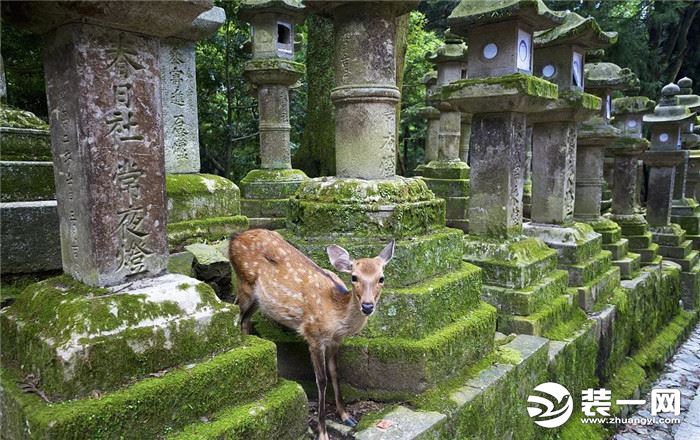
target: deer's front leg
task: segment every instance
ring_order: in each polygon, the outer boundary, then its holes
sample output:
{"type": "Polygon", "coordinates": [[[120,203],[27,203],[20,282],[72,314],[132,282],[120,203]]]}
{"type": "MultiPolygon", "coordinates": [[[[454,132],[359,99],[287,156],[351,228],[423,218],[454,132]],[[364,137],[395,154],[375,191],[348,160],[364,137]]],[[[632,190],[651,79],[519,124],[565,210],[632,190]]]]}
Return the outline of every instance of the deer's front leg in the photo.
{"type": "Polygon", "coordinates": [[[351,415],[347,413],[342,397],[337,375],[337,355],[339,346],[333,346],[328,348],[328,370],[331,380],[334,392],[337,413],[345,425],[352,427],[356,426],[358,422],[351,415]]]}
{"type": "Polygon", "coordinates": [[[325,419],[325,398],[327,378],[326,377],[326,367],[325,348],[313,347],[310,346],[311,358],[313,365],[317,385],[318,395],[318,429],[319,433],[318,438],[320,440],[329,440],[326,428],[325,419]]]}

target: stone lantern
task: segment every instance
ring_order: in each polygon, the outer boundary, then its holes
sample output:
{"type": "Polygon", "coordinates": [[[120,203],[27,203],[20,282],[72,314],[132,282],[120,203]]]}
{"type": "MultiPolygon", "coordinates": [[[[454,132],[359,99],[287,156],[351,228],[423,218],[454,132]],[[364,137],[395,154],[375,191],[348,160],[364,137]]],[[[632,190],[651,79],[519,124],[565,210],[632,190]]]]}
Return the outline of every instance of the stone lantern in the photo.
{"type": "Polygon", "coordinates": [[[652,242],[652,237],[646,219],[642,213],[639,205],[640,183],[639,174],[640,170],[639,161],[640,156],[648,148],[649,143],[643,136],[643,116],[653,110],[656,103],[645,96],[633,96],[639,89],[630,89],[627,96],[613,99],[613,107],[614,125],[620,132],[620,138],[609,146],[606,151],[613,157],[613,185],[612,202],[610,219],[620,226],[622,236],[628,241],[629,249],[633,252],[640,254],[642,264],[647,265],[659,264],[660,259],[658,255],[658,245],[652,242]]]}
{"type": "Polygon", "coordinates": [[[433,71],[426,74],[420,81],[425,85],[426,101],[426,106],[422,107],[418,109],[418,115],[427,120],[424,160],[424,163],[418,166],[415,171],[415,175],[421,175],[426,164],[433,160],[436,160],[438,156],[438,138],[440,114],[439,110],[432,106],[432,97],[437,87],[437,72],[433,71]]]}
{"type": "MultiPolygon", "coordinates": [[[[608,46],[617,40],[617,33],[602,31],[593,18],[584,18],[572,12],[567,12],[563,24],[535,34],[535,43],[536,74],[548,80],[556,82],[559,88],[559,99],[553,102],[543,111],[529,115],[528,123],[532,125],[532,193],[531,222],[524,225],[523,230],[526,235],[540,239],[558,252],[559,267],[569,272],[569,287],[575,289],[578,303],[584,310],[591,310],[599,296],[604,296],[619,286],[619,270],[612,266],[608,253],[602,250],[601,236],[588,224],[574,221],[577,124],[582,120],[598,113],[601,105],[601,99],[584,92],[583,73],[583,55],[585,51],[608,46]],[[581,267],[586,267],[589,274],[582,277],[581,267]]],[[[629,267],[629,276],[639,268],[639,255],[629,256],[625,253],[612,258],[622,266],[629,267]]]]}
{"type": "MultiPolygon", "coordinates": [[[[440,111],[438,142],[438,157],[423,168],[424,179],[430,189],[438,196],[446,200],[446,213],[447,225],[467,231],[468,227],[468,190],[469,166],[460,158],[461,136],[464,118],[461,112],[457,110],[449,103],[434,99],[434,104],[440,111]]],[[[445,44],[439,47],[436,53],[430,54],[425,58],[437,68],[437,86],[442,87],[467,77],[467,47],[461,39],[447,31],[445,44]]]]}
{"type": "MultiPolygon", "coordinates": [[[[688,152],[688,161],[676,167],[676,178],[674,182],[674,192],[671,221],[679,225],[687,232],[687,237],[693,241],[694,250],[700,249],[700,207],[698,203],[696,191],[700,177],[700,136],[693,132],[695,119],[690,119],[681,125],[681,149],[688,152]]],[[[679,80],[678,84],[680,91],[678,97],[680,105],[688,107],[691,112],[700,112],[700,96],[692,94],[692,80],[686,77],[679,80]]]]}
{"type": "Polygon", "coordinates": [[[498,330],[504,332],[540,334],[548,327],[541,320],[556,310],[576,308],[564,295],[567,287],[567,273],[550,266],[548,270],[535,274],[525,269],[556,258],[556,252],[539,239],[523,236],[522,207],[527,119],[531,114],[542,111],[559,97],[556,85],[532,75],[532,32],[550,28],[562,22],[564,16],[550,10],[540,1],[514,1],[497,2],[479,1],[462,1],[447,19],[452,31],[465,37],[468,48],[467,78],[441,87],[439,100],[464,113],[472,114],[470,150],[470,168],[469,235],[465,237],[464,259],[484,268],[483,297],[499,309],[498,330]],[[520,296],[523,291],[548,292],[552,294],[547,304],[534,302],[534,296],[520,296]],[[512,300],[515,296],[524,300],[515,304],[512,300]],[[525,247],[532,251],[521,252],[525,247]]]}
{"type": "Polygon", "coordinates": [[[695,113],[691,113],[688,108],[679,104],[678,96],[680,89],[676,84],[669,84],[663,87],[660,100],[653,113],[644,116],[643,121],[650,129],[651,149],[643,155],[643,160],[649,168],[649,192],[647,198],[647,218],[654,242],[659,244],[659,253],[666,259],[681,265],[681,291],[685,306],[694,307],[697,303],[697,294],[700,290],[700,260],[698,251],[692,249],[692,242],[686,238],[686,232],[679,225],[671,223],[671,211],[676,167],[687,159],[687,151],[681,150],[681,128],[685,122],[695,119],[695,113]]]}
{"type": "Polygon", "coordinates": [[[260,143],[260,169],[250,171],[241,181],[241,210],[249,219],[251,226],[274,228],[283,227],[287,213],[288,199],[306,177],[304,173],[291,167],[289,108],[289,88],[298,81],[304,71],[304,66],[292,60],[294,53],[294,24],[303,19],[303,6],[295,0],[275,0],[262,2],[251,0],[242,3],[240,16],[251,23],[253,45],[253,59],[247,62],[244,69],[244,76],[253,86],[258,98],[260,143]]]}

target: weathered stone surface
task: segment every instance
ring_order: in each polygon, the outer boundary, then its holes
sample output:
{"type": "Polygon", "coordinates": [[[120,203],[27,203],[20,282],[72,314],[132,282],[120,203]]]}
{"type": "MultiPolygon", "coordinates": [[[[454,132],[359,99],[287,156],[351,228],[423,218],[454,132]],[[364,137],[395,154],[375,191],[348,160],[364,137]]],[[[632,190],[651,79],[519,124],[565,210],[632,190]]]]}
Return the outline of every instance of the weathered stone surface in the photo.
{"type": "Polygon", "coordinates": [[[64,271],[89,285],[114,285],[134,276],[155,275],[164,271],[167,264],[166,221],[159,69],[158,64],[158,41],[153,38],[85,24],[74,24],[60,28],[45,50],[48,101],[51,117],[51,132],[60,223],[64,271]],[[77,148],[87,141],[93,148],[77,148]],[[72,59],[81,59],[79,64],[72,63],[72,59]]]}
{"type": "Polygon", "coordinates": [[[0,127],[0,135],[2,138],[2,151],[0,151],[0,157],[2,160],[15,161],[51,161],[51,155],[50,135],[47,129],[14,128],[4,127],[0,127]]]}
{"type": "Polygon", "coordinates": [[[232,281],[233,272],[229,259],[223,256],[215,247],[199,243],[185,246],[186,251],[192,254],[194,258],[192,269],[193,277],[207,283],[213,288],[219,298],[224,301],[233,302],[232,281]]]}
{"type": "Polygon", "coordinates": [[[51,162],[4,161],[0,162],[0,186],[3,190],[0,194],[0,201],[6,202],[49,200],[55,199],[55,192],[53,166],[51,162]]]}
{"type": "Polygon", "coordinates": [[[49,201],[0,203],[0,214],[2,251],[0,265],[3,273],[26,273],[56,270],[62,268],[58,213],[55,200],[49,201]]]}
{"type": "Polygon", "coordinates": [[[435,412],[417,412],[402,406],[400,406],[395,409],[384,416],[384,419],[392,422],[391,426],[386,429],[371,428],[358,433],[355,438],[359,440],[392,440],[420,438],[421,435],[427,432],[437,424],[445,419],[446,415],[435,412]]]}
{"type": "Polygon", "coordinates": [[[208,174],[167,174],[166,179],[167,207],[169,224],[185,221],[218,217],[236,216],[240,214],[240,200],[238,187],[232,182],[220,176],[208,174]]]}

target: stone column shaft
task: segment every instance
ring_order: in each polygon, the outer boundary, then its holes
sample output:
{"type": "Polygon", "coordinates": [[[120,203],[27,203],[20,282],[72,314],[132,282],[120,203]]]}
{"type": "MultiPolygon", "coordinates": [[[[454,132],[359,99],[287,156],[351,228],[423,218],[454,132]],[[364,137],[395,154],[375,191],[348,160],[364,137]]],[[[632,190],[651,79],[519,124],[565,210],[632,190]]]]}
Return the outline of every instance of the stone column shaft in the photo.
{"type": "Polygon", "coordinates": [[[469,163],[469,151],[470,147],[471,127],[471,114],[466,119],[462,114],[462,119],[460,127],[460,138],[459,155],[459,159],[466,163],[469,163]]]}
{"type": "Polygon", "coordinates": [[[672,194],[670,190],[674,187],[675,175],[675,168],[669,167],[652,167],[649,173],[649,186],[650,190],[647,196],[647,212],[646,217],[650,226],[666,226],[670,224],[672,200],[672,194]]]}
{"type": "Polygon", "coordinates": [[[522,225],[522,214],[523,176],[525,161],[526,114],[508,112],[504,113],[474,114],[472,122],[471,150],[472,164],[470,180],[471,190],[471,200],[469,212],[470,228],[470,235],[485,236],[499,235],[504,236],[520,232],[522,225]]]}
{"type": "Polygon", "coordinates": [[[291,154],[289,146],[291,127],[289,121],[289,95],[288,86],[276,84],[258,86],[258,103],[260,119],[259,127],[260,135],[260,153],[262,169],[291,169],[291,154]]]}
{"type": "Polygon", "coordinates": [[[384,179],[395,177],[396,106],[401,96],[395,82],[395,16],[381,4],[358,7],[351,5],[339,6],[335,13],[335,76],[336,86],[331,94],[336,110],[336,175],[341,178],[384,179]]]}
{"type": "Polygon", "coordinates": [[[673,200],[679,201],[685,198],[686,179],[687,175],[688,165],[688,153],[689,152],[685,151],[685,157],[682,163],[676,166],[676,170],[675,174],[673,190],[673,200]]]}
{"type": "Polygon", "coordinates": [[[562,225],[573,221],[574,207],[574,197],[576,178],[576,140],[577,128],[575,122],[536,123],[533,127],[532,155],[535,159],[532,163],[532,197],[531,218],[534,223],[541,223],[562,225]]]}
{"type": "Polygon", "coordinates": [[[602,196],[603,174],[604,146],[583,145],[579,144],[577,149],[576,160],[576,183],[575,200],[574,217],[583,221],[593,221],[598,219],[601,214],[601,208],[600,204],[602,196]]]}
{"type": "Polygon", "coordinates": [[[439,121],[440,127],[438,136],[439,142],[438,160],[445,160],[447,161],[459,159],[460,140],[461,128],[461,112],[449,111],[451,112],[441,112],[439,121]]]}
{"type": "Polygon", "coordinates": [[[438,159],[439,141],[439,136],[440,122],[439,118],[430,118],[427,122],[426,142],[425,147],[425,164],[438,159]]]}
{"type": "Polygon", "coordinates": [[[638,188],[637,183],[638,176],[637,173],[638,159],[636,155],[616,155],[614,159],[614,166],[612,202],[612,213],[616,215],[634,215],[636,212],[636,204],[638,188]]]}
{"type": "Polygon", "coordinates": [[[164,159],[159,61],[159,42],[156,38],[85,24],[70,24],[59,28],[46,48],[44,61],[56,185],[64,271],[81,281],[94,286],[115,285],[137,276],[155,275],[164,271],[167,265],[166,220],[164,177],[164,159]]]}

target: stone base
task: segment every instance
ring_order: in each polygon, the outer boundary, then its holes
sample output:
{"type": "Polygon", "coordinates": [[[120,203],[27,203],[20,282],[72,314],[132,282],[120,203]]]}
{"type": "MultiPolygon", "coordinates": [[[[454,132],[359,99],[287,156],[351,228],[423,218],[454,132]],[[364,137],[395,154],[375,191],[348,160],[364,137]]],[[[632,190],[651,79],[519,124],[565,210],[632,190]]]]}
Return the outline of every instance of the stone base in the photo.
{"type": "Polygon", "coordinates": [[[62,268],[62,263],[58,214],[56,200],[45,201],[0,203],[0,240],[2,247],[0,266],[3,274],[30,273],[57,270],[62,268]]]}
{"type": "Polygon", "coordinates": [[[426,183],[428,187],[437,197],[445,199],[446,203],[446,220],[447,226],[461,229],[468,233],[469,188],[469,168],[466,163],[459,161],[445,162],[447,161],[433,161],[424,167],[423,172],[423,179],[426,183]]]}
{"type": "MultiPolygon", "coordinates": [[[[643,215],[636,214],[634,215],[613,215],[609,218],[619,226],[622,235],[628,242],[628,247],[631,252],[639,254],[641,265],[647,266],[659,263],[658,254],[658,246],[653,242],[651,233],[649,231],[649,226],[643,215]]],[[[631,278],[624,277],[626,280],[631,278]]]]}
{"type": "Polygon", "coordinates": [[[270,229],[276,229],[284,227],[289,206],[289,199],[296,191],[301,183],[309,178],[301,171],[293,169],[257,169],[249,172],[241,181],[241,210],[250,220],[252,226],[270,229]]]}
{"type": "Polygon", "coordinates": [[[52,278],[30,286],[16,298],[15,302],[0,314],[4,363],[41,379],[42,390],[52,399],[66,399],[85,396],[95,389],[105,391],[117,388],[132,378],[193,361],[204,356],[240,344],[240,334],[234,324],[238,318],[237,307],[219,302],[211,288],[195,279],[180,275],[164,275],[107,289],[91,288],[66,276],[52,278]]]}
{"type": "Polygon", "coordinates": [[[186,245],[197,243],[217,241],[228,238],[234,233],[241,232],[249,228],[249,223],[247,217],[240,215],[226,217],[217,217],[172,223],[167,225],[168,245],[171,253],[182,251],[186,245]]]}
{"type": "Polygon", "coordinates": [[[683,199],[683,203],[678,203],[675,201],[672,209],[671,220],[672,223],[680,225],[686,232],[686,238],[692,241],[694,250],[700,250],[700,207],[694,199],[683,199]]]}
{"type": "Polygon", "coordinates": [[[162,438],[166,436],[204,439],[225,437],[265,440],[271,438],[300,438],[306,432],[308,411],[306,397],[300,385],[277,379],[275,349],[272,343],[247,336],[240,346],[197,363],[154,373],[154,377],[145,378],[116,391],[62,403],[58,405],[45,402],[37,395],[24,392],[18,385],[25,379],[12,369],[2,368],[0,378],[3,392],[0,396],[0,408],[3,414],[1,428],[4,436],[15,439],[32,438],[70,438],[78,435],[82,438],[162,438]]]}
{"type": "Polygon", "coordinates": [[[0,193],[0,202],[30,201],[49,200],[55,199],[55,189],[53,167],[52,162],[44,161],[0,161],[0,186],[3,190],[0,193]]]}
{"type": "Polygon", "coordinates": [[[11,128],[9,127],[0,127],[0,136],[2,139],[2,150],[0,154],[1,161],[52,161],[52,156],[49,131],[45,129],[11,128]]]}

